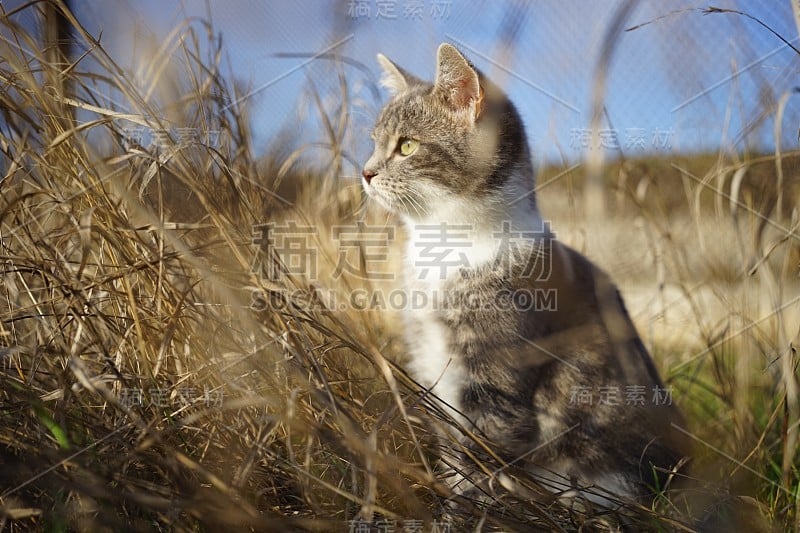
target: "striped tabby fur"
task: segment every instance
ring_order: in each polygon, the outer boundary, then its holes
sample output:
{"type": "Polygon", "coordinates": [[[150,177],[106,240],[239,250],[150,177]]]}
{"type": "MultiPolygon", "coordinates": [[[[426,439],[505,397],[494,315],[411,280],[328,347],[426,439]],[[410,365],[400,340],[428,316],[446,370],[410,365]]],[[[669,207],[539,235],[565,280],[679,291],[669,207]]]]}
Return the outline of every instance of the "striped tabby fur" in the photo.
{"type": "MultiPolygon", "coordinates": [[[[679,412],[665,401],[653,401],[653,393],[664,387],[610,277],[580,254],[557,241],[540,217],[533,192],[534,174],[523,124],[513,104],[451,45],[440,45],[435,83],[416,79],[379,54],[384,73],[383,83],[393,95],[382,111],[373,131],[375,150],[363,169],[363,186],[370,196],[403,219],[409,230],[406,279],[407,289],[427,294],[426,304],[407,309],[405,316],[411,375],[451,408],[451,413],[473,432],[493,443],[502,457],[561,485],[551,487],[554,491],[574,485],[597,485],[619,496],[645,501],[684,452],[671,424],[680,421],[679,412]],[[617,391],[616,402],[602,402],[603,391],[617,391]],[[462,246],[443,238],[450,229],[461,238],[462,246]],[[588,403],[581,395],[588,391],[593,395],[588,403]],[[533,305],[522,300],[525,295],[533,296],[533,305]],[[439,231],[440,240],[430,240],[439,231]]],[[[460,492],[468,491],[475,472],[465,458],[453,483],[460,492]]]]}

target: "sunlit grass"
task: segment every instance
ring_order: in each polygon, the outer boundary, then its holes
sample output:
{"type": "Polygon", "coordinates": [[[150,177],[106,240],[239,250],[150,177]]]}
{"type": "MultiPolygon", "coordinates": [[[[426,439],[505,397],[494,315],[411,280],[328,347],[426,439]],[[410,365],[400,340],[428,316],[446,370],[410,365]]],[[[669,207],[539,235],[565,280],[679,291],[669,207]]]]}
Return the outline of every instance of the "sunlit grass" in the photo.
{"type": "MultiPolygon", "coordinates": [[[[404,353],[396,311],[342,307],[355,291],[394,288],[399,281],[367,279],[364,263],[334,279],[344,241],[332,238],[331,227],[394,228],[396,221],[366,202],[356,180],[345,180],[347,112],[330,115],[318,104],[328,126],[320,138],[331,158],[320,170],[305,169],[294,152],[262,162],[255,159],[242,92],[223,77],[216,40],[199,45],[206,27],[186,22],[152,57],[136,82],[91,36],[77,32],[89,54],[65,73],[46,59],[36,38],[14,24],[14,17],[2,19],[0,157],[1,320],[0,331],[0,524],[13,530],[220,529],[346,531],[350,520],[422,520],[428,528],[443,516],[448,490],[435,463],[449,452],[436,444],[431,428],[453,422],[401,371],[404,353]],[[260,224],[307,226],[318,270],[313,280],[264,253],[257,241],[260,224]],[[135,128],[170,131],[155,148],[137,142],[135,128]],[[58,88],[68,78],[70,93],[58,88]]],[[[629,298],[629,308],[688,422],[697,454],[650,510],[629,503],[614,513],[572,506],[544,496],[536,480],[517,472],[515,495],[499,490],[494,508],[466,503],[448,511],[455,532],[484,519],[486,527],[605,530],[620,520],[638,529],[691,531],[730,515],[733,524],[770,523],[783,530],[798,529],[797,387],[798,281],[798,153],[783,153],[784,195],[771,186],[777,155],[725,154],[615,162],[605,166],[607,224],[581,217],[581,170],[545,169],[540,178],[539,203],[561,237],[606,267],[629,298]],[[619,250],[640,250],[646,259],[630,269],[619,250]]],[[[396,273],[404,236],[399,228],[385,239],[386,257],[378,271],[396,273]]],[[[488,447],[482,460],[488,473],[499,466],[488,447]]],[[[356,239],[375,246],[373,233],[356,239]]],[[[347,83],[342,79],[341,99],[347,103],[347,83]]]]}

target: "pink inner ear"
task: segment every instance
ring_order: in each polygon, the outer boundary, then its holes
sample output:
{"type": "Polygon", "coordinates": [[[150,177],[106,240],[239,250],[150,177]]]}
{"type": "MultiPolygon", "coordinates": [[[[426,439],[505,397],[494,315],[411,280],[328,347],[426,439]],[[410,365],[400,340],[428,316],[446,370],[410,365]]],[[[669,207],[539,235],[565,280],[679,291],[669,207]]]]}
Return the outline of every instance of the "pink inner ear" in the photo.
{"type": "Polygon", "coordinates": [[[463,77],[457,81],[457,82],[450,92],[450,100],[452,105],[456,107],[468,107],[471,101],[478,99],[478,95],[475,90],[471,78],[463,77]]]}

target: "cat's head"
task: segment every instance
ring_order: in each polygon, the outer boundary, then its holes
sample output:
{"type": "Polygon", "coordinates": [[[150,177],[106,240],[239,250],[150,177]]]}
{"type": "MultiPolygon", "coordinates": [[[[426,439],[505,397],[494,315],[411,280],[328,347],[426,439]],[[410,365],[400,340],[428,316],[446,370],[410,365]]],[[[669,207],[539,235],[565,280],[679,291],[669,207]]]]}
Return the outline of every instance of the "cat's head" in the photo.
{"type": "Polygon", "coordinates": [[[373,131],[374,151],[364,167],[362,183],[367,193],[388,209],[414,220],[423,220],[436,215],[438,209],[458,203],[462,205],[502,201],[504,189],[513,173],[532,173],[524,130],[518,114],[506,96],[490,82],[452,45],[445,43],[438,48],[436,79],[432,85],[407,73],[379,53],[378,59],[384,71],[381,82],[394,95],[381,112],[373,131]]]}

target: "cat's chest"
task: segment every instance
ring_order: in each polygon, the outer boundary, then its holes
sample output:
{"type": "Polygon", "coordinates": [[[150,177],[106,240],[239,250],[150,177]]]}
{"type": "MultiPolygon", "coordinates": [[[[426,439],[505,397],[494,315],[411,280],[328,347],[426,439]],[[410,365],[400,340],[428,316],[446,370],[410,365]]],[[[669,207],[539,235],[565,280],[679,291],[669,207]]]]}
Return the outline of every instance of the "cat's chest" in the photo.
{"type": "Polygon", "coordinates": [[[492,262],[497,257],[500,241],[490,236],[476,234],[469,225],[437,223],[439,224],[419,224],[414,227],[410,238],[406,246],[407,281],[417,289],[428,291],[439,297],[457,280],[462,269],[475,269],[492,262]]]}
{"type": "Polygon", "coordinates": [[[450,412],[452,416],[460,418],[459,412],[462,408],[463,393],[468,377],[462,356],[454,346],[453,331],[444,324],[434,305],[420,305],[406,310],[406,339],[410,352],[408,367],[410,374],[424,387],[432,392],[447,405],[453,408],[450,412]]]}
{"type": "Polygon", "coordinates": [[[462,410],[464,391],[471,379],[466,363],[467,356],[473,359],[486,348],[508,334],[506,325],[516,323],[515,317],[506,316],[492,304],[497,284],[493,274],[481,272],[483,267],[496,261],[502,241],[489,231],[476,232],[471,225],[450,223],[417,224],[410,228],[410,238],[406,245],[405,283],[409,294],[406,312],[406,338],[411,357],[408,368],[413,377],[454,409],[462,410]]]}

